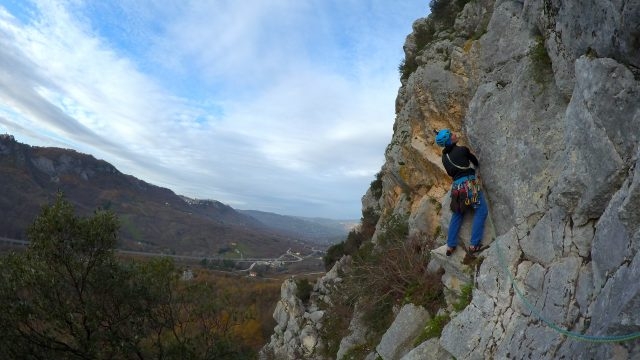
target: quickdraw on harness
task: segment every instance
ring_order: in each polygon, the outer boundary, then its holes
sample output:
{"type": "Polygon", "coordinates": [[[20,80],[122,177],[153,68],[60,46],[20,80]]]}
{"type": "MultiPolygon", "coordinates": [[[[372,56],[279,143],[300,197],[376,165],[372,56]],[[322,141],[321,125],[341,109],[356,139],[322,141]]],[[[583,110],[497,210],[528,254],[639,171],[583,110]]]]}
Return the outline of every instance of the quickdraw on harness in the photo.
{"type": "Polygon", "coordinates": [[[451,188],[452,206],[452,210],[459,212],[463,212],[468,209],[462,207],[463,203],[466,208],[479,204],[480,180],[473,175],[460,178],[454,181],[451,188]],[[454,201],[458,204],[453,205],[454,201]]]}

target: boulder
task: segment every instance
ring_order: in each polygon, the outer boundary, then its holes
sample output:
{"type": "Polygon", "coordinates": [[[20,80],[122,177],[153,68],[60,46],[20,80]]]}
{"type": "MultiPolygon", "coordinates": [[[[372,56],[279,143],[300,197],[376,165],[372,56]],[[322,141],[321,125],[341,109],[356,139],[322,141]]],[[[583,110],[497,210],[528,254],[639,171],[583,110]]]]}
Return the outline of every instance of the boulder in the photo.
{"type": "Polygon", "coordinates": [[[376,349],[379,356],[384,360],[399,359],[413,349],[413,343],[424,327],[426,323],[430,318],[430,314],[423,308],[412,304],[407,304],[401,308],[390,328],[386,331],[376,349]]]}

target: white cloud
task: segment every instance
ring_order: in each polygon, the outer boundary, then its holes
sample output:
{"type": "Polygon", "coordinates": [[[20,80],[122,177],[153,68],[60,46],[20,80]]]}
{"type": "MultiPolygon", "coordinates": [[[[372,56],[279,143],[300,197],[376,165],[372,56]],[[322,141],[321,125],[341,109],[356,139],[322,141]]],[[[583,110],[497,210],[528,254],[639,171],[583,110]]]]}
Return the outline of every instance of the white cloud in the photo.
{"type": "Polygon", "coordinates": [[[18,20],[5,12],[0,13],[0,123],[19,138],[37,145],[65,145],[111,162],[122,171],[192,197],[213,198],[235,206],[291,214],[359,218],[360,198],[383,163],[383,152],[391,136],[402,43],[413,19],[422,15],[405,6],[381,1],[214,1],[168,2],[124,0],[109,2],[94,2],[41,0],[36,2],[35,18],[18,20]]]}

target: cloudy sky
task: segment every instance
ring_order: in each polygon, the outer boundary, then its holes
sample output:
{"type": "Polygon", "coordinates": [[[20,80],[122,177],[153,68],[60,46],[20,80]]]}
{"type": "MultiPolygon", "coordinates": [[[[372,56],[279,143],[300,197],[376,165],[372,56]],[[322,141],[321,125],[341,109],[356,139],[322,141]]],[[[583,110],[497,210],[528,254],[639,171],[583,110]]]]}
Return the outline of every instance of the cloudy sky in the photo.
{"type": "Polygon", "coordinates": [[[14,135],[18,141],[32,145],[70,148],[109,162],[125,173],[193,198],[218,200],[238,209],[254,209],[288,215],[357,219],[361,214],[361,198],[384,162],[384,151],[391,138],[396,94],[400,85],[397,67],[403,57],[402,46],[413,21],[428,14],[428,0],[128,0],[0,0],[0,132],[14,135]]]}

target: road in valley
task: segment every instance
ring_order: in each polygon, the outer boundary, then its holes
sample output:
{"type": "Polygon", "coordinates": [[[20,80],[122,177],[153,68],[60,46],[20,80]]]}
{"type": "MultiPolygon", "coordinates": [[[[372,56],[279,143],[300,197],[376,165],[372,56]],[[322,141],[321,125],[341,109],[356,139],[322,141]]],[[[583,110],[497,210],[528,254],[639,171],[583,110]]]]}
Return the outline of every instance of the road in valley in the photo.
{"type": "MultiPolygon", "coordinates": [[[[302,261],[313,256],[324,253],[324,251],[312,249],[312,252],[308,255],[300,255],[300,253],[294,252],[289,249],[283,254],[276,258],[243,258],[241,253],[241,259],[234,259],[217,257],[195,256],[158,253],[147,252],[116,249],[115,251],[120,254],[147,257],[169,257],[176,260],[191,261],[201,261],[206,258],[209,261],[230,261],[236,263],[252,263],[247,269],[237,271],[248,271],[252,270],[254,266],[261,264],[270,265],[278,263],[293,263],[302,261]]],[[[0,244],[5,244],[15,246],[23,246],[25,247],[29,245],[29,241],[0,237],[0,244]]]]}

